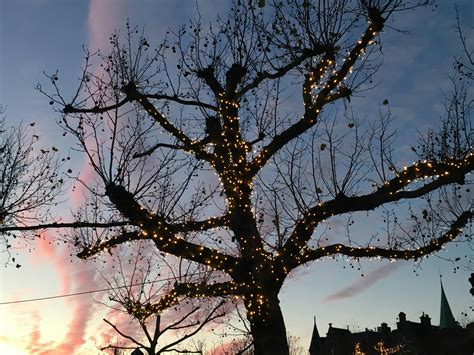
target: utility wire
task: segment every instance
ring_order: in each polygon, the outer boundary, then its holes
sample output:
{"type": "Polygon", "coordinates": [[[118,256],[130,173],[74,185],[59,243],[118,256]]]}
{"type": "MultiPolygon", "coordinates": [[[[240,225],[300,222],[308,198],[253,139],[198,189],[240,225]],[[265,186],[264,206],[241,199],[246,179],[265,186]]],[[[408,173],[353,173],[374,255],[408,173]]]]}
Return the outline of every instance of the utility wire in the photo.
{"type": "Polygon", "coordinates": [[[86,291],[79,292],[67,294],[51,296],[43,297],[28,299],[14,301],[4,302],[0,302],[0,305],[4,305],[30,302],[48,300],[62,298],[82,295],[95,293],[108,291],[118,289],[135,286],[139,286],[147,284],[154,283],[160,281],[168,281],[174,278],[169,278],[167,279],[162,279],[153,281],[149,281],[130,285],[119,286],[115,287],[111,287],[102,289],[86,291]]]}
{"type": "MultiPolygon", "coordinates": [[[[60,295],[51,296],[35,298],[19,300],[15,301],[4,302],[0,302],[0,305],[7,305],[12,304],[32,302],[48,300],[55,299],[77,296],[96,293],[125,288],[136,286],[141,286],[147,284],[152,284],[157,282],[173,280],[177,278],[173,277],[170,277],[168,278],[160,279],[133,284],[114,287],[79,292],[60,295]]],[[[197,275],[202,274],[206,272],[202,272],[194,274],[197,275]]],[[[215,276],[209,278],[215,278],[215,276]]]]}

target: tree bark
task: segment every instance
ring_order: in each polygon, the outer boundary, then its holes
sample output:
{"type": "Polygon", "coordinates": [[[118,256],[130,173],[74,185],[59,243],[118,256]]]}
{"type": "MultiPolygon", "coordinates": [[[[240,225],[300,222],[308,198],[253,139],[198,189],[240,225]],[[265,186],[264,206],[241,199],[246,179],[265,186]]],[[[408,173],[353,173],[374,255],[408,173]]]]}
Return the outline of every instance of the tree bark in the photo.
{"type": "MultiPolygon", "coordinates": [[[[247,298],[246,307],[254,343],[254,355],[266,355],[270,354],[275,355],[289,355],[289,349],[288,345],[285,325],[278,298],[277,293],[272,294],[264,294],[264,296],[267,300],[265,309],[252,315],[250,312],[255,310],[255,307],[250,306],[247,298]]],[[[250,303],[254,305],[254,300],[250,303]]]]}

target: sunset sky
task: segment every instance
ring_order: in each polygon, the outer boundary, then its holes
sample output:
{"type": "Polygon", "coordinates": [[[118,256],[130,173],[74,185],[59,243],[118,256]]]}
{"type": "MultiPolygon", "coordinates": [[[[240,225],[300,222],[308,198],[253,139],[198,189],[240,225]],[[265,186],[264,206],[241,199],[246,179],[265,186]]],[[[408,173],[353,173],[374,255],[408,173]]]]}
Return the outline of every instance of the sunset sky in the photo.
{"type": "MultiPolygon", "coordinates": [[[[56,123],[57,116],[48,104],[48,100],[34,89],[37,82],[48,83],[42,73],[60,70],[63,92],[72,93],[80,75],[83,56],[83,46],[92,50],[107,48],[109,35],[114,29],[123,28],[127,21],[144,28],[150,39],[156,37],[159,41],[169,27],[175,28],[196,15],[196,2],[205,22],[214,20],[217,14],[225,15],[230,4],[225,0],[0,0],[0,104],[6,106],[7,122],[12,125],[36,123],[32,129],[40,136],[40,144],[57,144],[62,152],[67,152],[71,143],[65,139],[56,123]]],[[[373,328],[386,321],[393,328],[399,311],[405,312],[409,320],[418,321],[422,312],[430,314],[433,324],[439,323],[440,291],[439,274],[443,274],[443,284],[455,318],[461,320],[461,312],[466,312],[474,320],[473,299],[469,292],[469,271],[462,268],[454,272],[452,264],[434,257],[414,269],[412,262],[363,261],[360,271],[344,267],[344,261],[318,261],[298,271],[287,280],[280,295],[288,333],[301,338],[301,344],[308,348],[315,315],[321,335],[325,333],[330,322],[336,327],[373,328]]],[[[453,57],[460,54],[461,48],[455,29],[455,12],[451,1],[438,1],[439,6],[405,13],[387,24],[398,29],[409,30],[409,35],[388,27],[382,35],[384,62],[376,78],[381,82],[375,90],[353,99],[355,108],[370,114],[377,114],[377,104],[387,98],[397,119],[395,123],[400,133],[400,153],[408,152],[417,133],[435,125],[443,112],[442,97],[450,88],[453,57]]],[[[0,306],[0,354],[95,354],[102,337],[108,330],[102,319],[109,310],[94,301],[91,295],[73,297],[0,306]]],[[[54,231],[50,231],[43,239],[18,253],[17,258],[22,267],[18,269],[11,265],[0,270],[0,302],[6,302],[100,289],[104,287],[94,264],[80,261],[61,243],[51,242],[54,231]]],[[[463,23],[472,25],[474,21],[474,6],[471,0],[457,1],[463,23]]],[[[462,256],[472,251],[463,246],[450,245],[442,256],[462,256]]],[[[80,194],[70,191],[64,196],[71,202],[63,208],[66,212],[80,204],[80,194]]],[[[69,163],[73,170],[87,172],[86,163],[79,159],[69,163]]],[[[466,25],[466,35],[474,49],[474,29],[466,25]]]]}

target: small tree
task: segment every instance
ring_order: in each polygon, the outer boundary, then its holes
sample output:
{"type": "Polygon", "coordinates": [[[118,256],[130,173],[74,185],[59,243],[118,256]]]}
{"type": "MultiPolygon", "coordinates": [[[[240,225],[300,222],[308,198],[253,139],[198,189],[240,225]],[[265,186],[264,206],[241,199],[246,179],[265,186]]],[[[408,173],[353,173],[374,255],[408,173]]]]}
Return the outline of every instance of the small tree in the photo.
{"type": "Polygon", "coordinates": [[[140,329],[131,328],[129,323],[127,329],[121,329],[119,325],[106,319],[103,320],[116,331],[115,332],[123,338],[126,344],[108,344],[100,350],[115,349],[123,350],[139,348],[151,355],[173,352],[202,354],[202,350],[189,348],[189,342],[186,349],[183,348],[187,341],[206,327],[225,315],[225,300],[217,303],[204,302],[199,305],[195,300],[187,300],[180,305],[156,314],[149,314],[148,309],[175,282],[189,280],[204,282],[210,277],[209,273],[193,270],[185,261],[175,263],[163,259],[144,241],[134,248],[131,254],[129,249],[117,254],[115,265],[116,273],[104,277],[109,289],[108,301],[104,304],[113,309],[126,314],[128,318],[138,325],[140,329]],[[169,333],[174,333],[174,339],[166,343],[161,342],[162,336],[169,333]],[[161,263],[156,262],[161,259],[161,263]],[[168,269],[168,273],[163,271],[168,269]]]}
{"type": "Polygon", "coordinates": [[[189,298],[233,296],[243,300],[250,326],[256,354],[289,354],[286,331],[278,296],[287,275],[302,265],[320,259],[340,255],[353,260],[376,257],[388,259],[420,260],[453,241],[472,237],[466,229],[473,217],[470,189],[461,190],[474,166],[472,131],[468,111],[448,116],[440,128],[426,135],[414,149],[415,162],[403,168],[394,149],[395,136],[389,127],[390,112],[381,110],[381,119],[364,123],[352,114],[350,102],[358,91],[369,89],[375,73],[380,66],[379,51],[386,22],[397,13],[418,7],[428,1],[390,0],[267,1],[260,9],[255,2],[235,1],[228,17],[205,29],[199,19],[172,33],[154,50],[151,40],[128,25],[123,43],[119,32],[111,36],[111,53],[98,53],[103,72],[89,68],[93,56],[86,52],[86,64],[77,92],[66,100],[58,86],[57,73],[50,77],[55,92],[47,95],[62,114],[61,123],[66,132],[74,136],[97,175],[97,185],[88,185],[94,201],[83,208],[75,226],[83,228],[73,238],[83,260],[127,242],[150,240],[158,250],[214,270],[219,279],[212,282],[176,282],[170,290],[146,309],[146,314],[156,314],[189,298]],[[383,215],[383,231],[371,236],[350,234],[354,221],[375,213],[383,215]],[[347,216],[347,233],[329,238],[327,226],[337,216],[347,216]],[[291,93],[299,95],[289,103],[284,97],[291,93]],[[345,115],[333,114],[338,107],[345,115]],[[399,211],[405,202],[406,214],[399,211]]]}

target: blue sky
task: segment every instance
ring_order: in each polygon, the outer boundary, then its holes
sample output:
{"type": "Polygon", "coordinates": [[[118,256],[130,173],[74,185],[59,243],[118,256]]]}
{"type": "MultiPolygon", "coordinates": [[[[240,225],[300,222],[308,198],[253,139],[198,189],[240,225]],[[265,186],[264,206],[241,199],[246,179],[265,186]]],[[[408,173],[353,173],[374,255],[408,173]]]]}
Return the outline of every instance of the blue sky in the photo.
{"type": "MultiPolygon", "coordinates": [[[[45,145],[56,142],[66,151],[68,144],[54,121],[58,118],[48,104],[48,100],[33,89],[38,82],[47,83],[41,72],[59,70],[64,91],[72,93],[81,70],[84,46],[94,50],[107,44],[109,35],[114,29],[123,27],[128,17],[133,24],[144,26],[148,37],[160,39],[168,27],[176,27],[195,15],[195,2],[186,0],[113,0],[68,1],[54,0],[0,0],[0,104],[7,106],[7,120],[11,124],[37,122],[35,129],[41,136],[45,145]]],[[[454,314],[458,319],[461,312],[467,312],[474,318],[467,280],[469,272],[461,269],[454,273],[451,264],[432,258],[422,264],[416,277],[411,263],[398,262],[386,267],[387,262],[370,261],[362,264],[365,280],[359,276],[362,271],[343,269],[344,262],[324,261],[314,263],[306,270],[300,270],[287,281],[280,296],[288,331],[301,338],[304,345],[308,345],[314,316],[317,317],[320,333],[325,333],[328,323],[341,327],[373,328],[384,321],[393,326],[398,312],[404,311],[409,319],[416,321],[423,311],[432,317],[435,324],[439,321],[440,286],[438,274],[442,272],[446,292],[454,314]],[[327,302],[325,297],[352,285],[362,285],[359,292],[350,297],[327,302]]],[[[442,90],[449,91],[453,56],[460,54],[460,44],[454,31],[455,19],[452,1],[439,1],[438,8],[406,13],[388,25],[412,32],[406,34],[387,28],[383,36],[384,64],[376,77],[380,84],[375,90],[353,99],[355,110],[370,118],[377,114],[378,106],[386,97],[396,118],[395,126],[401,133],[401,154],[409,148],[415,138],[417,129],[422,131],[435,124],[442,113],[442,90]]],[[[0,273],[1,301],[36,297],[94,288],[99,284],[86,281],[94,272],[91,267],[75,260],[71,264],[66,250],[46,244],[28,254],[26,250],[19,255],[23,265],[22,269],[4,268],[0,273]]],[[[81,300],[53,301],[22,306],[0,306],[0,319],[8,319],[0,327],[0,344],[20,344],[31,337],[33,331],[39,329],[42,337],[38,343],[53,348],[67,339],[67,332],[80,308],[94,301],[89,297],[81,300]]],[[[219,13],[224,14],[229,4],[224,0],[198,0],[199,7],[204,19],[211,21],[219,13]]],[[[91,335],[99,323],[101,314],[98,310],[85,320],[83,349],[77,352],[93,349],[91,335]]],[[[459,1],[458,5],[465,25],[474,23],[474,9],[471,1],[459,1]]],[[[466,33],[472,42],[473,29],[466,26],[466,33]]],[[[453,248],[448,253],[463,253],[462,248],[453,248]]],[[[80,168],[83,162],[73,162],[74,167],[80,168]]]]}

